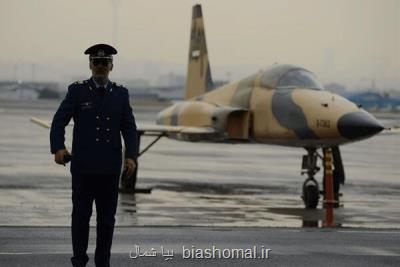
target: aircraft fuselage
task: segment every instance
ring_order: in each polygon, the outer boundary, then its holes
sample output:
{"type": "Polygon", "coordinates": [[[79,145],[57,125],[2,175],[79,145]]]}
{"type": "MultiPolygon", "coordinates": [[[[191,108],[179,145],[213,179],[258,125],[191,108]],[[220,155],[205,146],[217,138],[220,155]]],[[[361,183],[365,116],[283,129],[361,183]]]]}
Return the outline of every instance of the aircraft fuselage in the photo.
{"type": "Polygon", "coordinates": [[[204,127],[211,127],[216,129],[216,133],[208,136],[199,136],[171,135],[172,138],[193,141],[203,140],[221,142],[253,142],[302,147],[330,147],[367,138],[377,133],[383,129],[382,125],[369,113],[343,97],[324,90],[316,80],[313,84],[309,81],[305,82],[297,79],[305,79],[306,75],[312,77],[310,72],[297,66],[276,64],[263,72],[213,90],[195,98],[175,104],[159,113],[157,123],[162,125],[204,127]],[[293,85],[284,78],[289,75],[301,85],[293,85]],[[316,87],[306,87],[307,83],[316,87]]]}

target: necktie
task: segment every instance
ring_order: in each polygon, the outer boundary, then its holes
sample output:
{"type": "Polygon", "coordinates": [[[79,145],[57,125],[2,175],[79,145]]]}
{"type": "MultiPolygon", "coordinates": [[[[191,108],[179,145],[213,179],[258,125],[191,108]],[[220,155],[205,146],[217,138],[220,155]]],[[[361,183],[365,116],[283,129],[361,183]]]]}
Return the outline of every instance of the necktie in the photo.
{"type": "Polygon", "coordinates": [[[102,86],[101,86],[97,88],[99,97],[101,98],[99,99],[103,99],[103,98],[106,92],[106,89],[102,86]]]}

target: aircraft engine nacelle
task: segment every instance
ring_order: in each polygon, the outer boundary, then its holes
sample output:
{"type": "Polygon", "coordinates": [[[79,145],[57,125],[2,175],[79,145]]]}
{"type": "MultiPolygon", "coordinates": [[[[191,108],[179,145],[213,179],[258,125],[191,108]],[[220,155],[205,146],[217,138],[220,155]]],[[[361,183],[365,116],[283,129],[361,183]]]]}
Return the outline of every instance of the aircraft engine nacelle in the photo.
{"type": "MultiPolygon", "coordinates": [[[[210,103],[197,101],[186,101],[174,105],[158,114],[157,124],[163,125],[197,127],[211,127],[215,129],[218,134],[214,135],[210,139],[224,139],[239,140],[248,139],[249,134],[249,111],[244,109],[218,106],[210,103]]],[[[179,139],[192,140],[198,139],[191,136],[186,136],[182,137],[176,137],[179,139]]]]}
{"type": "Polygon", "coordinates": [[[233,140],[242,139],[247,140],[249,136],[249,125],[250,115],[248,110],[236,108],[228,107],[216,107],[213,113],[212,119],[213,127],[225,133],[227,138],[233,140]]]}

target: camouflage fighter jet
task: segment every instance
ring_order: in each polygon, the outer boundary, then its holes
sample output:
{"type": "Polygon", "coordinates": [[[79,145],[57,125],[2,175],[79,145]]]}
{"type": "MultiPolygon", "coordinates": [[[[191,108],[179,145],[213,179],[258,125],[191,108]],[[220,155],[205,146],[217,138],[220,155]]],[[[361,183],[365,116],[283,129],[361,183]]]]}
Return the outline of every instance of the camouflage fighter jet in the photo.
{"type": "Polygon", "coordinates": [[[364,139],[373,136],[385,128],[370,114],[353,103],[342,97],[324,90],[323,86],[311,72],[299,66],[283,64],[274,64],[263,71],[238,81],[216,88],[213,85],[207,49],[204,25],[201,6],[196,4],[193,8],[185,101],[174,105],[158,113],[157,125],[191,127],[199,132],[189,131],[176,133],[166,133],[169,137],[189,141],[238,142],[253,142],[263,144],[271,144],[306,148],[308,154],[303,157],[303,172],[308,175],[303,187],[303,200],[307,208],[314,208],[318,205],[319,193],[319,188],[314,176],[319,169],[317,165],[318,148],[332,147],[334,162],[334,184],[335,198],[339,199],[339,185],[344,182],[344,174],[339,145],[364,139]]]}
{"type": "MultiPolygon", "coordinates": [[[[149,126],[138,126],[140,135],[152,135],[158,137],[140,152],[140,156],[163,136],[184,141],[199,141],[230,143],[254,143],[306,148],[307,154],[303,156],[302,173],[307,175],[303,187],[302,197],[306,208],[317,208],[320,192],[319,186],[314,176],[320,169],[317,165],[317,158],[325,159],[317,151],[322,148],[332,148],[333,160],[334,191],[336,200],[339,200],[339,186],[344,183],[345,177],[339,146],[348,143],[368,138],[382,131],[384,127],[370,114],[355,104],[340,96],[324,90],[323,86],[317,79],[313,73],[299,66],[284,64],[274,64],[262,71],[241,80],[216,88],[213,84],[208,56],[202,10],[200,5],[193,6],[185,100],[175,104],[158,113],[157,125],[149,126]]],[[[123,177],[121,186],[127,189],[135,189],[136,172],[133,177],[123,177]]]]}

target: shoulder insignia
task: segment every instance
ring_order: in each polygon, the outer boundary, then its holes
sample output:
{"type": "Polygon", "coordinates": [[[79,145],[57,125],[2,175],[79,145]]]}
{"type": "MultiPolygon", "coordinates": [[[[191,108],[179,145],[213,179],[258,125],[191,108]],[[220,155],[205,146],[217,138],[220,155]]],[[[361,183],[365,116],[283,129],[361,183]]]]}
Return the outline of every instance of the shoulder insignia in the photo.
{"type": "Polygon", "coordinates": [[[123,87],[123,85],[115,83],[116,82],[112,82],[112,85],[115,86],[119,87],[123,87]]]}
{"type": "Polygon", "coordinates": [[[83,80],[81,81],[77,81],[73,84],[86,84],[87,82],[87,80],[83,80]]]}

